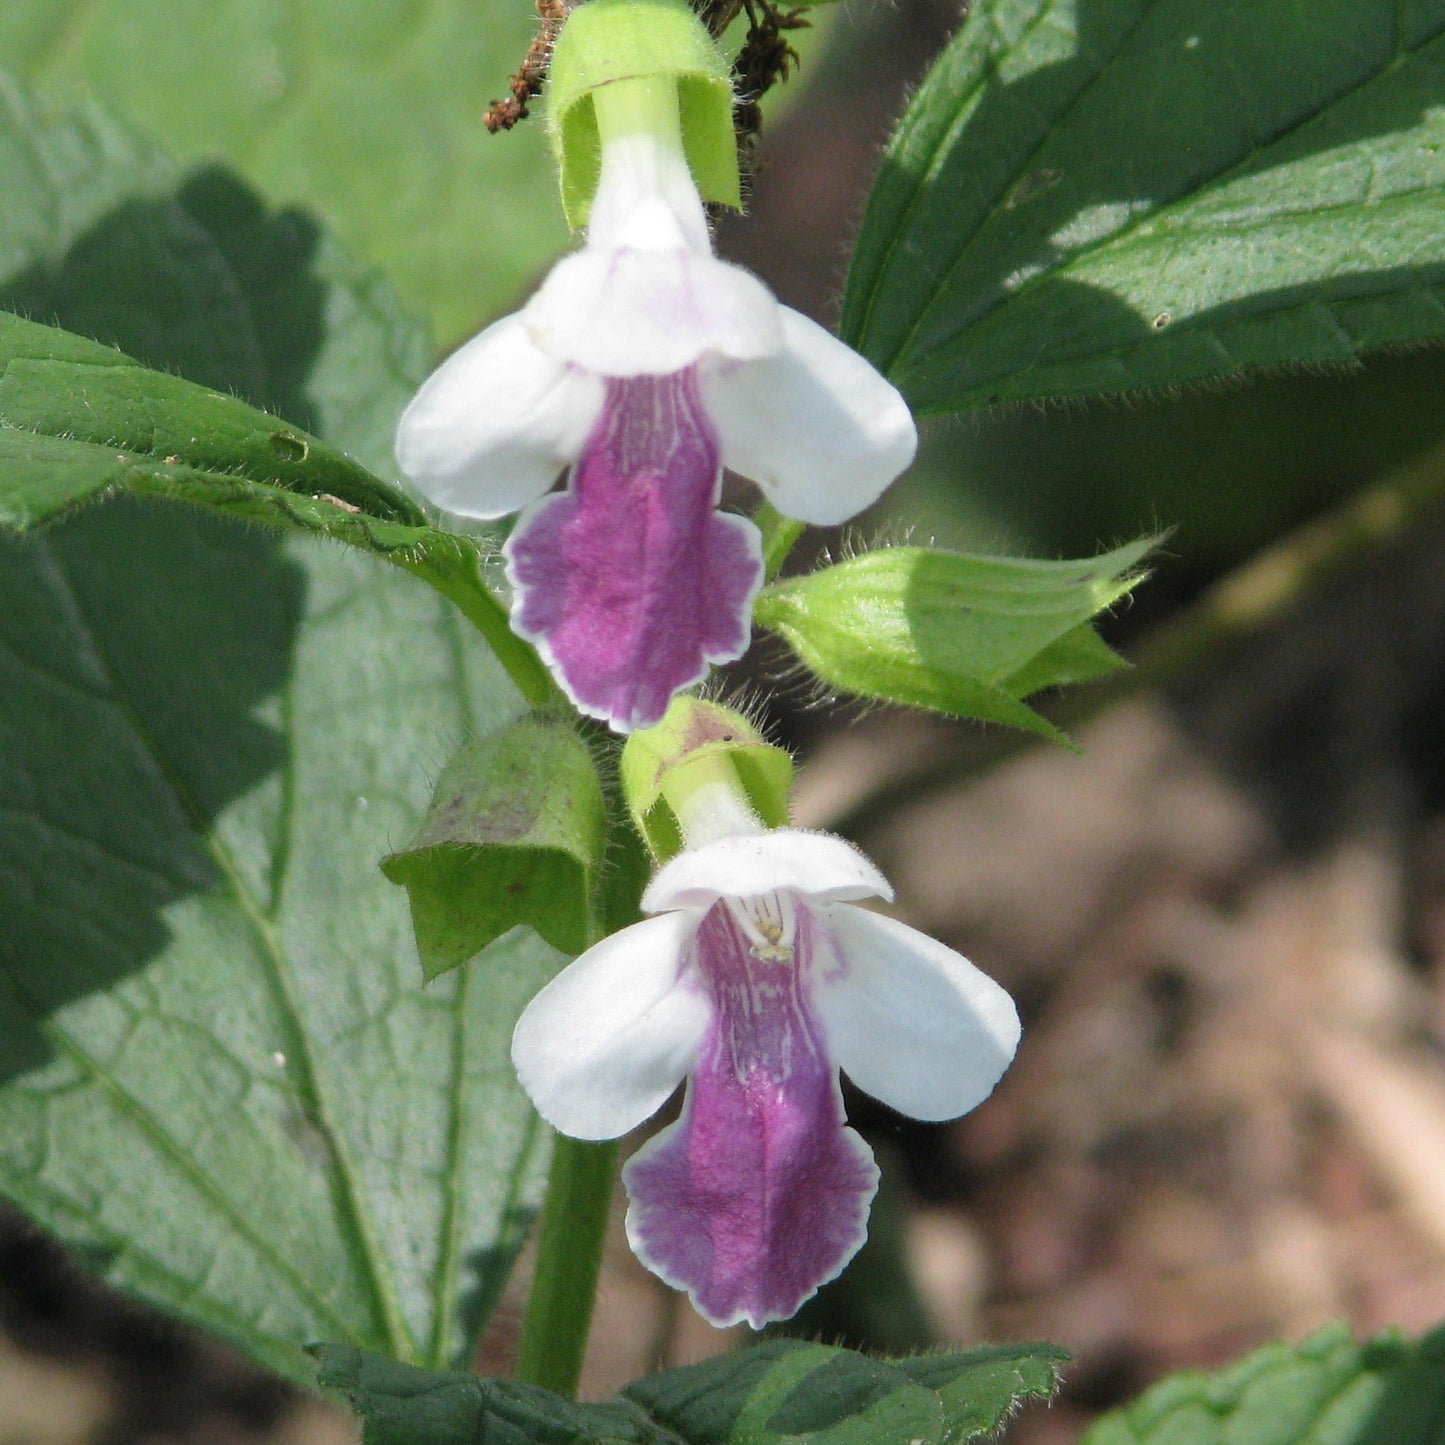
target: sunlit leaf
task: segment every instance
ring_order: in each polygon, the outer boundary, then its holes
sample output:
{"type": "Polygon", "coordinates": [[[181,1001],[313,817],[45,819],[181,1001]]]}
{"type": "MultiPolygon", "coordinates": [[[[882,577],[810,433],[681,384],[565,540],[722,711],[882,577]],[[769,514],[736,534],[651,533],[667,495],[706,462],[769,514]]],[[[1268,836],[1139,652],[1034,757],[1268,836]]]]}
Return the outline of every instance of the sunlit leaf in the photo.
{"type": "Polygon", "coordinates": [[[842,334],[884,369],[921,412],[940,413],[1009,400],[1137,390],[1290,362],[1346,364],[1373,348],[1445,338],[1445,0],[1216,0],[976,0],[960,32],[918,92],[888,149],[865,217],[845,295],[842,334]]]}

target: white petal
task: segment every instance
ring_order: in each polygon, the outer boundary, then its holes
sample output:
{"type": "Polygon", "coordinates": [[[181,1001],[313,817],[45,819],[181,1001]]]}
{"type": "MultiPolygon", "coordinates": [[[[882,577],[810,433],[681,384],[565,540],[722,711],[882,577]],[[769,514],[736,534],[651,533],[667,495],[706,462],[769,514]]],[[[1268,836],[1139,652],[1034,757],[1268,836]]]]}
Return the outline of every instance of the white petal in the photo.
{"type": "Polygon", "coordinates": [[[599,178],[588,225],[588,246],[593,249],[637,246],[656,249],[682,246],[709,255],[712,249],[704,210],[679,137],[659,137],[643,131],[610,138],[603,150],[599,178]]]}
{"type": "Polygon", "coordinates": [[[702,378],[703,401],[719,433],[724,465],[756,482],[780,513],[814,525],[834,525],[852,517],[872,503],[912,461],[917,445],[916,428],[904,397],[862,357],[811,320],[788,308],[780,308],[785,349],[760,361],[706,368],[702,378]]]}
{"type": "Polygon", "coordinates": [[[608,376],[664,375],[685,369],[707,354],[747,361],[778,351],[783,343],[777,302],[762,283],[742,269],[685,248],[668,250],[590,247],[560,260],[522,313],[534,344],[551,357],[608,376]]]}
{"type": "Polygon", "coordinates": [[[682,951],[699,921],[694,913],[676,913],[638,923],[606,938],[569,965],[531,1001],[519,1020],[512,1039],[512,1057],[520,1081],[541,1115],[562,1133],[582,1139],[613,1139],[633,1129],[662,1105],[691,1067],[711,1012],[703,994],[678,978],[682,951]]]}
{"type": "Polygon", "coordinates": [[[675,908],[705,908],[719,897],[750,897],[786,890],[823,901],[858,899],[875,896],[892,899],[892,888],[873,864],[855,847],[836,836],[793,829],[778,829],[763,833],[722,838],[681,853],[658,872],[642,897],[642,908],[650,913],[675,908]]]}
{"type": "Polygon", "coordinates": [[[823,1017],[832,1057],[859,1088],[905,1115],[922,1120],[948,1120],[966,1113],[987,1098],[1014,1055],[1021,1030],[1014,1004],[1005,990],[953,950],[898,921],[845,904],[827,911],[825,927],[831,930],[838,951],[834,967],[824,969],[815,998],[823,1017]]]}
{"type": "Polygon", "coordinates": [[[453,353],[425,382],[400,419],[395,452],[403,472],[429,500],[450,513],[475,518],[495,518],[520,509],[550,490],[562,469],[575,461],[603,403],[602,380],[567,366],[536,349],[517,313],[498,321],[453,353]]]}

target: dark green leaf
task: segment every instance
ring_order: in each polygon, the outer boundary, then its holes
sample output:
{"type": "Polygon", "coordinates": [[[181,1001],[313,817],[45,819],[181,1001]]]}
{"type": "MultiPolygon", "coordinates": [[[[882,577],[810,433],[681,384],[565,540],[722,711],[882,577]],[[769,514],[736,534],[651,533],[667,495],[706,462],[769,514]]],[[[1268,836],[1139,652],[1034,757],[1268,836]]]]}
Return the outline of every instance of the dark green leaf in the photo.
{"type": "Polygon", "coordinates": [[[425,1371],[348,1348],[327,1345],[315,1348],[321,1387],[342,1395],[364,1420],[364,1445],[682,1445],[677,1439],[658,1429],[621,1404],[574,1404],[538,1387],[508,1380],[484,1379],[464,1373],[425,1371]]]}
{"type": "Polygon", "coordinates": [[[921,412],[941,413],[1003,400],[1137,390],[1287,362],[1350,363],[1368,349],[1445,337],[1445,0],[1215,0],[976,0],[961,31],[917,94],[886,154],[859,240],[845,297],[842,334],[886,371],[921,412]]]}
{"type": "Polygon", "coordinates": [[[1153,543],[1146,539],[1088,561],[1061,562],[975,557],[918,548],[880,548],[813,573],[771,584],[758,598],[754,614],[759,624],[779,632],[810,670],[829,685],[868,697],[1024,727],[1058,739],[1060,735],[1021,699],[1040,688],[1092,679],[1119,665],[1119,660],[1094,634],[1087,620],[1125,595],[1139,579],[1138,565],[1153,543]]]}
{"type": "Polygon", "coordinates": [[[1216,1374],[1184,1373],[1167,1378],[1127,1408],[1103,1417],[1087,1432],[1081,1445],[1301,1445],[1438,1445],[1445,1430],[1445,1331],[1438,1330],[1414,1343],[1391,1331],[1357,1345],[1344,1326],[1331,1326],[1297,1346],[1269,1345],[1216,1374]]]}
{"type": "Polygon", "coordinates": [[[318,1349],[321,1386],[344,1395],[365,1421],[365,1445],[552,1445],[834,1445],[962,1445],[995,1433],[1023,1400],[1051,1398],[1065,1353],[1049,1345],[1020,1345],[886,1362],[829,1346],[781,1338],[633,1383],[608,1404],[574,1405],[535,1388],[511,1382],[417,1370],[329,1345],[318,1349]]]}
{"type": "Polygon", "coordinates": [[[328,1337],[439,1365],[463,1356],[538,1205],[546,1135],[513,1079],[506,1050],[514,1017],[560,961],[530,935],[510,934],[466,972],[423,991],[403,898],[375,869],[388,841],[413,829],[426,803],[425,759],[442,739],[498,724],[517,700],[452,611],[411,581],[343,550],[293,545],[182,509],[113,502],[35,540],[0,547],[0,895],[5,997],[0,1030],[0,1189],[118,1284],[213,1328],[277,1370],[302,1375],[301,1345],[328,1337]]]}
{"type": "Polygon", "coordinates": [[[948,1428],[945,1445],[960,1445],[983,1436],[993,1436],[1025,1400],[1050,1400],[1058,1389],[1060,1372],[1070,1358],[1066,1350],[1045,1344],[984,1346],[964,1352],[953,1352],[894,1361],[893,1367],[936,1392],[943,1402],[948,1428]]]}
{"type": "Polygon", "coordinates": [[[428,979],[457,967],[513,927],[528,924],[557,949],[577,955],[589,945],[593,922],[592,900],[605,845],[604,800],[592,758],[571,722],[531,715],[494,734],[468,741],[443,770],[421,828],[408,847],[383,859],[385,876],[408,890],[419,956],[428,979]]]}

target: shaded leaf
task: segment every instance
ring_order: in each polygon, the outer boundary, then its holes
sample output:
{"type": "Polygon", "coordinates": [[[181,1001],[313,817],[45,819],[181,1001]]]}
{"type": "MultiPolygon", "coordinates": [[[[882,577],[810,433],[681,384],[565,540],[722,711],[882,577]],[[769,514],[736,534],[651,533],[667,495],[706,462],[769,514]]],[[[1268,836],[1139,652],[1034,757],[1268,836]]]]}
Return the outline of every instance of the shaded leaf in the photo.
{"type": "Polygon", "coordinates": [[[1297,1346],[1269,1345],[1215,1374],[1183,1373],[1166,1378],[1127,1408],[1102,1417],[1085,1435],[1081,1445],[1232,1445],[1236,1442],[1268,1441],[1270,1445],[1438,1445],[1445,1420],[1445,1331],[1438,1330],[1413,1343],[1392,1331],[1360,1344],[1353,1341],[1346,1326],[1328,1327],[1297,1346]]]}
{"type": "Polygon", "coordinates": [[[809,1441],[813,1445],[867,1445],[895,1441],[932,1445],[961,1445],[994,1433],[1023,1400],[1051,1398],[1066,1353],[1048,1345],[1006,1346],[884,1363],[844,1349],[779,1338],[635,1382],[607,1404],[576,1405],[533,1387],[512,1382],[415,1370],[348,1349],[324,1346],[317,1349],[322,1387],[343,1394],[365,1421],[365,1445],[523,1445],[528,1441],[560,1445],[762,1445],[809,1441]]]}
{"type": "Polygon", "coordinates": [[[448,607],[408,580],[342,550],[295,546],[191,512],[114,502],[33,541],[0,546],[0,897],[4,1002],[0,1032],[0,1189],[115,1283],[210,1327],[284,1374],[305,1375],[300,1346],[324,1336],[435,1364],[462,1358],[539,1203],[546,1135],[514,1081],[506,1050],[514,1017],[561,960],[529,935],[508,935],[467,974],[422,991],[404,900],[375,870],[389,840],[415,826],[427,795],[423,760],[439,739],[498,723],[517,700],[448,607]]]}
{"type": "Polygon", "coordinates": [[[590,753],[572,724],[565,719],[527,716],[501,731],[467,741],[442,771],[422,826],[408,846],[381,861],[386,877],[407,889],[419,955],[428,979],[460,965],[511,928],[526,924],[561,951],[578,955],[590,944],[593,925],[592,900],[605,848],[604,800],[590,753]]]}
{"type": "Polygon", "coordinates": [[[1224,0],[1203,8],[1189,0],[980,0],[915,97],[886,154],[859,239],[845,297],[841,334],[883,368],[921,412],[939,413],[1002,401],[1159,387],[1266,364],[1352,362],[1368,349],[1445,337],[1445,0],[1317,0],[1224,0]]]}
{"type": "Polygon", "coordinates": [[[0,525],[33,525],[110,490],[124,489],[202,505],[254,522],[317,533],[373,551],[426,580],[457,604],[502,655],[535,704],[556,694],[534,653],[509,632],[504,608],[481,577],[479,541],[429,526],[416,505],[375,472],[390,472],[393,425],[428,362],[423,330],[399,311],[388,287],[350,262],[312,220],[298,212],[269,213],[238,179],[212,168],[180,179],[167,162],[103,114],[48,115],[15,85],[0,79],[0,285],[0,303],[116,343],[142,362],[51,327],[0,314],[0,525]],[[347,455],[316,440],[318,430],[344,440],[347,455]]]}
{"type": "Polygon", "coordinates": [[[756,622],[779,633],[814,674],[830,685],[866,697],[1022,727],[1059,739],[1062,735],[1021,700],[1041,688],[1095,678],[1121,664],[1086,621],[1124,596],[1139,580],[1138,566],[1154,542],[1148,538],[1093,559],[1067,563],[979,557],[920,548],[880,548],[810,574],[770,584],[756,600],[756,622]]]}

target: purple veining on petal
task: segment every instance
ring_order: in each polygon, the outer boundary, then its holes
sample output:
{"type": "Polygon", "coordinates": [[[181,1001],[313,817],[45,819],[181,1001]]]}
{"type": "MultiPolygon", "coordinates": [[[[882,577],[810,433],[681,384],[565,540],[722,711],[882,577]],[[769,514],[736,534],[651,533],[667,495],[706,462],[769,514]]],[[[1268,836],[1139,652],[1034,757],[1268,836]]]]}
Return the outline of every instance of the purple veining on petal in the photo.
{"type": "Polygon", "coordinates": [[[625,730],[659,721],[675,692],[703,678],[709,664],[739,657],[749,642],[751,602],[762,580],[761,543],[751,522],[715,511],[721,477],[716,434],[700,401],[695,373],[691,368],[668,376],[607,379],[606,400],[566,491],[544,500],[524,513],[505,549],[514,588],[513,626],[537,644],[564,688],[582,710],[625,730]]]}
{"type": "Polygon", "coordinates": [[[700,1313],[720,1327],[746,1318],[754,1327],[791,1316],[819,1285],[836,1276],[862,1243],[879,1172],[865,1143],[845,1123],[836,1066],[828,1058],[821,1022],[809,996],[819,923],[795,895],[714,904],[701,922],[689,959],[711,995],[715,1015],[688,1088],[682,1116],[634,1156],[622,1174],[631,1200],[626,1225],[638,1257],[674,1287],[687,1289],[700,1313]]]}

